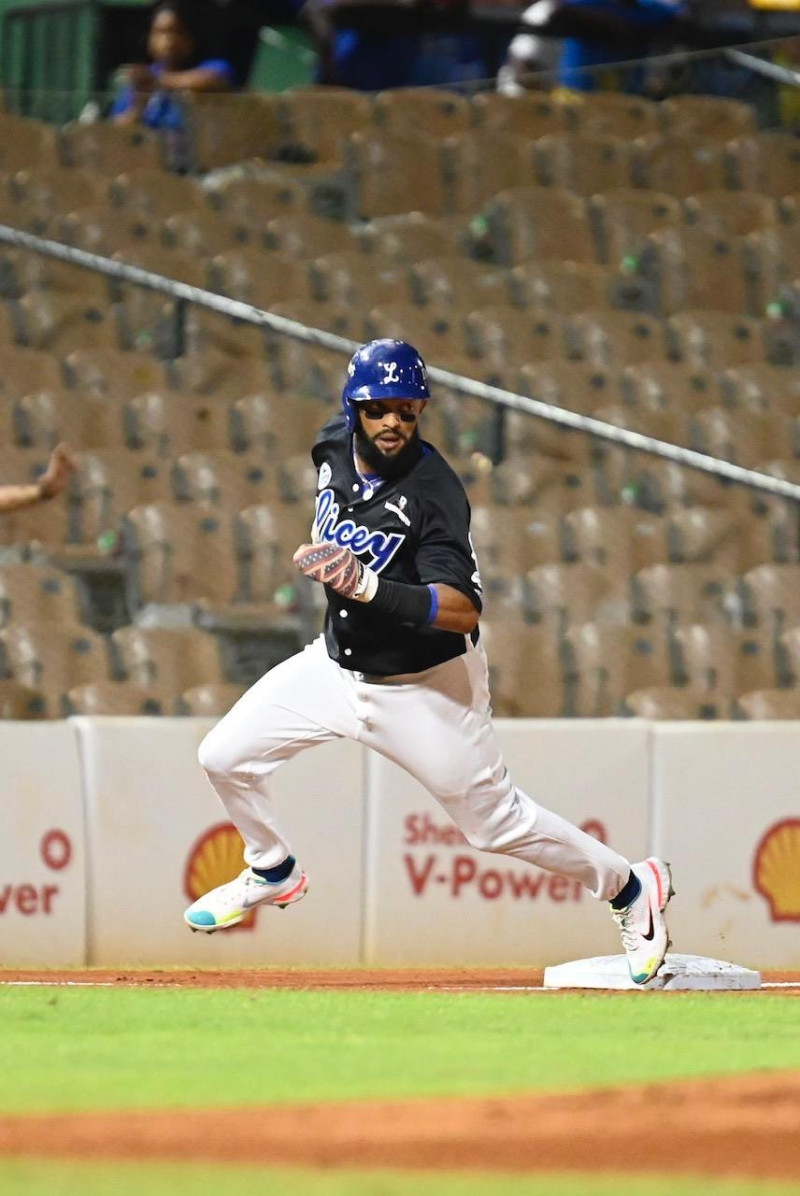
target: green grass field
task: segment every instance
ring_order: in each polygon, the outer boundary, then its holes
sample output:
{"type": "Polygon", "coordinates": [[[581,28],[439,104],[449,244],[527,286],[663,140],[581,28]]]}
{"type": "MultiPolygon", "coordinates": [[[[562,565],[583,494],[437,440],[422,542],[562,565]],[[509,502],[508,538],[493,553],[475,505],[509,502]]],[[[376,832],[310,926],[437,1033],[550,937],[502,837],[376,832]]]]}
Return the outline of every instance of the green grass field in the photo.
{"type": "MultiPolygon", "coordinates": [[[[296,1101],[528,1093],[800,1067],[800,1022],[796,998],[702,994],[617,996],[565,994],[497,995],[491,994],[182,989],[39,988],[0,988],[0,1113],[229,1106],[296,1101]]],[[[265,1180],[310,1196],[440,1194],[448,1196],[535,1193],[545,1196],[609,1196],[623,1181],[528,1177],[331,1173],[159,1165],[118,1167],[0,1160],[0,1191],[3,1195],[114,1192],[218,1194],[265,1180]]],[[[707,1179],[647,1180],[648,1194],[677,1196],[755,1193],[770,1196],[797,1191],[797,1185],[713,1182],[707,1179]]]]}

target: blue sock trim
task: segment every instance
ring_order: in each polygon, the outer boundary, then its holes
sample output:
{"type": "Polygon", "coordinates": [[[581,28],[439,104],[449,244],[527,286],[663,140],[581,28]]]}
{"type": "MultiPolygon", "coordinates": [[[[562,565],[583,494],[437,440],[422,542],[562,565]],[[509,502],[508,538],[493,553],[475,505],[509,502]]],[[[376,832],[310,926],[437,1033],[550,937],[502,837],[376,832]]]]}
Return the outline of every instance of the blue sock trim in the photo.
{"type": "Polygon", "coordinates": [[[641,890],[641,882],[631,870],[629,879],[617,895],[610,902],[612,908],[618,910],[626,908],[632,904],[640,894],[641,890]]]}
{"type": "Polygon", "coordinates": [[[295,857],[290,855],[282,863],[271,868],[262,869],[251,867],[251,871],[256,875],[270,883],[278,883],[286,879],[291,873],[294,868],[296,862],[295,857]]]}
{"type": "Polygon", "coordinates": [[[439,605],[438,594],[434,584],[428,584],[427,588],[431,597],[431,605],[429,614],[426,622],[429,626],[434,623],[438,613],[439,605]]]}

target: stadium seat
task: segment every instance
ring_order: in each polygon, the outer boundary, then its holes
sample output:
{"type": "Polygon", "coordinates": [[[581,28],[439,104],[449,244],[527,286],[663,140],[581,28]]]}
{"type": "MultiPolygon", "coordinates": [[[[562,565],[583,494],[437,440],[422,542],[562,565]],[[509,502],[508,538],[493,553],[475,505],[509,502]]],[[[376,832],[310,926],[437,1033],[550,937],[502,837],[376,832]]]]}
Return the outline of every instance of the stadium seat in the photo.
{"type": "Polygon", "coordinates": [[[537,172],[533,146],[527,137],[494,129],[478,128],[447,139],[442,148],[445,175],[449,194],[449,205],[453,212],[476,213],[498,192],[511,187],[537,185],[537,172]]]}
{"type": "Polygon", "coordinates": [[[84,622],[78,589],[72,577],[60,570],[32,563],[0,566],[0,624],[4,627],[17,621],[26,621],[60,623],[76,625],[84,622]]]}
{"type": "Polygon", "coordinates": [[[731,171],[728,152],[724,143],[705,136],[688,134],[684,135],[647,136],[638,140],[634,147],[632,171],[636,185],[683,198],[706,191],[726,188],[730,181],[731,171]]]}
{"type": "Polygon", "coordinates": [[[365,315],[363,330],[364,338],[388,337],[406,340],[415,345],[429,365],[448,368],[448,363],[463,357],[466,346],[458,314],[427,309],[412,303],[393,302],[372,307],[365,315]]]}
{"type": "MultiPolygon", "coordinates": [[[[354,310],[361,306],[369,307],[386,302],[402,301],[412,298],[407,267],[376,254],[366,254],[351,250],[322,254],[310,263],[310,281],[316,299],[323,302],[342,305],[348,313],[348,321],[352,320],[354,310]]],[[[306,322],[313,326],[318,323],[313,304],[308,307],[306,322]]],[[[453,259],[458,267],[462,259],[453,259]]],[[[330,328],[330,322],[318,325],[330,328]]]]}
{"type": "MultiPolygon", "coordinates": [[[[120,349],[87,348],[77,347],[67,354],[64,359],[65,372],[71,386],[80,391],[102,398],[130,398],[147,390],[160,390],[168,384],[163,364],[154,358],[142,353],[127,352],[120,349]]],[[[50,360],[56,365],[58,359],[48,354],[50,360]]],[[[0,355],[0,370],[3,359],[0,355]]]]}
{"type": "Polygon", "coordinates": [[[653,721],[688,721],[722,719],[728,719],[731,704],[729,695],[711,695],[705,692],[696,692],[687,687],[657,686],[634,691],[626,695],[623,705],[623,713],[653,721]]]}
{"type": "Polygon", "coordinates": [[[111,641],[118,668],[130,684],[158,697],[163,704],[165,713],[171,713],[180,694],[189,688],[206,685],[228,684],[216,635],[195,628],[176,629],[158,628],[145,628],[129,625],[112,632],[111,641]]]}
{"type": "Polygon", "coordinates": [[[74,555],[88,555],[95,549],[98,556],[119,554],[121,549],[120,528],[122,519],[126,512],[138,505],[173,499],[171,463],[146,454],[142,455],[123,449],[88,450],[84,448],[76,456],[77,468],[70,487],[70,508],[74,521],[73,528],[74,538],[81,547],[74,555]]]}
{"type": "Polygon", "coordinates": [[[284,614],[286,605],[294,602],[299,582],[291,557],[300,545],[310,539],[312,506],[299,502],[275,502],[254,504],[239,511],[235,521],[235,531],[241,563],[242,591],[246,601],[272,607],[273,617],[284,614]]]}
{"type": "Polygon", "coordinates": [[[275,465],[267,463],[260,455],[246,455],[222,448],[217,448],[211,451],[181,453],[174,461],[174,484],[176,497],[185,502],[196,503],[230,512],[277,497],[280,491],[275,465]]]}
{"type": "Polygon", "coordinates": [[[777,641],[785,630],[800,624],[800,565],[795,563],[783,564],[774,563],[757,566],[742,575],[742,595],[744,615],[748,625],[760,627],[770,632],[777,641]]]}
{"type": "Polygon", "coordinates": [[[466,342],[471,354],[499,368],[512,364],[521,366],[532,361],[546,361],[565,356],[564,321],[560,315],[516,308],[509,304],[487,304],[473,309],[464,318],[466,342]]]}
{"type": "Polygon", "coordinates": [[[628,187],[631,182],[629,144],[619,137],[606,135],[586,135],[579,133],[559,133],[541,137],[536,144],[540,182],[546,186],[562,188],[587,197],[609,189],[628,187]]]}
{"type": "Polygon", "coordinates": [[[796,192],[800,187],[800,145],[797,138],[792,132],[781,130],[760,132],[753,136],[742,138],[733,143],[732,148],[736,149],[740,172],[739,186],[750,185],[753,189],[778,199],[796,192]]]}
{"type": "Polygon", "coordinates": [[[159,696],[140,687],[119,680],[100,680],[73,687],[63,697],[64,715],[81,715],[93,717],[102,716],[119,716],[138,717],[159,715],[170,712],[165,710],[159,696]]]}
{"type": "Polygon", "coordinates": [[[510,280],[507,272],[483,263],[465,258],[443,257],[432,257],[409,266],[409,276],[412,293],[417,302],[444,309],[470,311],[473,307],[488,304],[510,302],[510,280]]]}
{"type": "Polygon", "coordinates": [[[192,305],[183,317],[181,350],[180,357],[193,358],[199,355],[218,355],[222,358],[227,358],[230,368],[248,367],[259,358],[265,358],[267,330],[254,324],[236,319],[192,305]]]}
{"type": "Polygon", "coordinates": [[[404,133],[409,128],[437,138],[463,132],[472,125],[472,115],[470,103],[464,96],[448,89],[398,87],[378,92],[374,97],[374,119],[376,123],[396,132],[404,133]]]}
{"type": "Polygon", "coordinates": [[[612,135],[629,141],[658,131],[660,116],[659,104],[642,97],[618,92],[594,91],[590,93],[573,93],[569,107],[570,119],[581,133],[593,135],[612,135]]]}
{"type": "Polygon", "coordinates": [[[8,344],[0,344],[0,395],[6,403],[38,389],[45,390],[51,389],[58,390],[62,387],[64,379],[59,359],[53,354],[8,344]]]}
{"type": "Polygon", "coordinates": [[[727,404],[735,410],[774,412],[792,416],[800,415],[800,374],[796,369],[762,362],[725,369],[720,378],[721,390],[727,404]]]}
{"type": "Polygon", "coordinates": [[[263,461],[272,461],[307,450],[329,413],[319,402],[296,396],[290,404],[275,394],[258,392],[236,399],[230,407],[231,433],[231,446],[239,453],[257,454],[263,461]]]}
{"type": "Polygon", "coordinates": [[[567,340],[571,348],[570,356],[578,358],[599,369],[615,367],[621,369],[630,364],[667,357],[667,346],[663,325],[657,318],[638,312],[587,310],[569,317],[566,328],[567,340]]]}
{"type": "Polygon", "coordinates": [[[106,205],[95,205],[90,207],[73,209],[52,221],[54,235],[65,244],[76,248],[110,257],[113,253],[148,243],[155,238],[155,222],[136,212],[121,211],[106,205]]]}
{"type": "Polygon", "coordinates": [[[673,96],[663,101],[660,107],[661,121],[670,133],[678,135],[698,135],[725,141],[742,136],[748,136],[755,132],[757,127],[753,107],[745,102],[723,97],[684,94],[673,96]]]}
{"type": "Polygon", "coordinates": [[[157,237],[164,246],[194,255],[196,262],[239,246],[248,239],[247,231],[225,214],[209,210],[179,210],[163,217],[157,229],[157,237]]]}
{"type": "Polygon", "coordinates": [[[280,301],[309,298],[308,274],[305,264],[277,253],[243,249],[235,249],[214,256],[208,264],[208,275],[211,288],[227,296],[261,308],[267,308],[280,301]]]}
{"type": "Polygon", "coordinates": [[[478,93],[473,102],[476,123],[489,129],[518,134],[532,142],[542,136],[567,130],[571,125],[571,105],[560,102],[552,96],[531,91],[519,97],[512,97],[493,92],[478,93]]]}
{"type": "Polygon", "coordinates": [[[218,683],[206,683],[190,687],[181,693],[176,700],[175,713],[206,718],[222,718],[245,692],[245,687],[235,683],[216,682],[218,683]]]}
{"type": "Polygon", "coordinates": [[[677,627],[673,634],[678,657],[677,667],[683,681],[695,691],[723,695],[738,695],[755,689],[770,688],[788,681],[787,668],[772,637],[755,629],[745,631],[718,623],[709,625],[693,624],[677,627]]]}
{"type": "Polygon", "coordinates": [[[702,369],[721,370],[732,366],[759,362],[767,359],[763,322],[746,316],[723,312],[697,309],[684,311],[669,317],[667,327],[674,355],[687,364],[702,369]]]}
{"type": "Polygon", "coordinates": [[[627,366],[619,374],[619,386],[626,405],[653,410],[682,409],[689,411],[698,411],[717,404],[720,398],[717,377],[712,371],[678,362],[650,360],[627,366]]]}
{"type": "Polygon", "coordinates": [[[581,562],[571,563],[555,563],[537,566],[526,572],[527,608],[531,622],[548,624],[563,634],[568,626],[576,623],[601,622],[624,623],[629,620],[628,579],[619,575],[615,570],[581,562]]]}
{"type": "Polygon", "coordinates": [[[717,406],[697,413],[693,417],[693,447],[700,451],[748,467],[755,467],[759,462],[776,458],[798,446],[798,425],[793,417],[765,412],[732,411],[717,406]]]}
{"type": "Polygon", "coordinates": [[[348,226],[342,222],[328,219],[308,213],[291,212],[272,217],[260,229],[260,238],[264,247],[279,252],[288,258],[314,258],[322,254],[344,252],[355,247],[356,242],[348,226]]]}
{"type": "Polygon", "coordinates": [[[556,514],[591,504],[598,498],[592,472],[572,462],[553,459],[532,459],[528,451],[518,456],[510,455],[493,469],[490,476],[493,498],[501,504],[511,506],[518,504],[534,506],[538,513],[556,514]]]}
{"type": "Polygon", "coordinates": [[[241,94],[204,94],[184,92],[182,98],[186,110],[191,150],[191,167],[199,174],[252,159],[275,159],[286,141],[281,116],[281,102],[278,95],[253,93],[241,94]]]}
{"type": "Polygon", "coordinates": [[[157,135],[150,131],[135,127],[124,127],[100,121],[86,124],[74,121],[62,127],[59,133],[61,155],[66,165],[85,169],[102,176],[113,177],[124,171],[143,169],[158,169],[162,166],[161,143],[157,135]]]}
{"type": "Polygon", "coordinates": [[[616,272],[600,265],[571,262],[547,261],[529,261],[512,268],[509,284],[514,301],[523,306],[570,315],[585,309],[600,309],[614,307],[619,277],[616,272]]]}
{"type": "Polygon", "coordinates": [[[633,508],[617,507],[583,507],[565,514],[563,523],[565,556],[567,560],[614,568],[624,577],[648,565],[669,559],[668,522],[661,516],[633,508]]]}
{"type": "Polygon", "coordinates": [[[55,352],[64,357],[75,349],[97,348],[116,349],[121,347],[119,330],[109,311],[109,304],[90,297],[85,298],[80,292],[30,291],[15,302],[19,313],[22,344],[30,348],[55,352]]]}
{"type": "Polygon", "coordinates": [[[228,413],[226,405],[213,400],[192,398],[163,391],[151,391],[136,396],[127,403],[125,409],[128,446],[132,449],[145,452],[153,456],[175,456],[182,447],[189,451],[224,447],[228,442],[228,413]]]}
{"type": "Polygon", "coordinates": [[[54,127],[46,123],[0,111],[0,169],[12,172],[22,169],[53,168],[58,165],[58,132],[54,127]]]}
{"type": "Polygon", "coordinates": [[[399,132],[371,128],[351,134],[345,144],[344,162],[352,181],[352,193],[349,203],[349,215],[355,219],[367,219],[416,210],[442,216],[449,213],[440,144],[416,129],[399,132]],[[420,186],[419,178],[425,178],[424,186],[420,186]]]}
{"type": "Polygon", "coordinates": [[[287,212],[305,210],[307,195],[302,184],[292,179],[249,177],[233,173],[216,176],[206,180],[205,187],[207,202],[212,210],[219,213],[233,228],[240,228],[244,238],[258,231],[271,219],[287,212]]]}
{"type": "Polygon", "coordinates": [[[469,231],[464,217],[438,216],[418,211],[410,212],[374,219],[362,225],[359,231],[361,243],[366,252],[376,254],[402,262],[422,261],[431,256],[460,256],[469,240],[469,231]]]}
{"type": "Polygon", "coordinates": [[[230,515],[223,511],[210,511],[204,505],[164,503],[137,506],[127,513],[123,526],[128,607],[133,615],[146,604],[202,606],[203,610],[224,618],[238,598],[240,590],[239,567],[232,531],[230,515]],[[197,561],[202,561],[202,569],[197,568],[197,561]]]}
{"type": "Polygon", "coordinates": [[[520,621],[493,621],[489,618],[481,621],[481,638],[487,652],[493,713],[499,717],[557,718],[567,713],[567,694],[563,679],[558,649],[549,630],[534,628],[520,621]]]}
{"type": "Polygon", "coordinates": [[[660,563],[645,567],[631,577],[632,614],[635,621],[644,624],[664,622],[671,627],[683,624],[728,621],[728,612],[736,598],[736,577],[723,566],[712,564],[674,563],[660,563]]]}
{"type": "Polygon", "coordinates": [[[690,225],[714,236],[726,238],[745,236],[760,229],[774,227],[779,219],[778,207],[774,199],[757,192],[715,190],[690,196],[684,200],[684,212],[690,225]]]}
{"type": "Polygon", "coordinates": [[[724,312],[745,314],[761,310],[748,276],[741,239],[725,237],[696,228],[682,228],[674,227],[648,235],[640,246],[637,268],[639,274],[649,285],[656,309],[660,314],[667,315],[689,309],[708,309],[724,312]]]}
{"type": "Polygon", "coordinates": [[[766,688],[739,695],[734,706],[734,716],[749,720],[770,720],[797,721],[800,717],[800,690],[774,689],[766,688]]]}
{"type": "Polygon", "coordinates": [[[0,679],[0,719],[19,721],[46,717],[46,704],[44,696],[40,691],[33,689],[14,680],[0,679]]]}
{"type": "Polygon", "coordinates": [[[47,220],[57,214],[104,203],[108,197],[108,179],[89,170],[54,166],[38,166],[16,171],[11,177],[11,191],[21,209],[30,215],[47,220]]]}
{"type": "Polygon", "coordinates": [[[688,506],[671,510],[668,516],[668,532],[670,544],[669,559],[674,563],[722,565],[735,573],[755,562],[748,559],[751,542],[749,525],[752,521],[742,514],[723,508],[707,508],[700,506],[688,506]]]}
{"type": "MultiPolygon", "coordinates": [[[[523,365],[519,371],[515,387],[524,395],[584,414],[590,414],[602,405],[620,400],[614,373],[578,361],[558,360],[547,360],[523,365]]],[[[506,427],[517,422],[521,429],[529,428],[533,421],[523,414],[509,411],[505,413],[506,427]]]]}
{"type": "Polygon", "coordinates": [[[591,195],[590,211],[596,226],[597,240],[601,247],[602,260],[616,266],[635,266],[645,238],[651,233],[680,225],[682,216],[680,200],[664,192],[626,187],[605,189],[603,193],[591,195]]]}
{"type": "Polygon", "coordinates": [[[106,641],[102,636],[84,626],[27,620],[14,623],[0,631],[0,647],[7,669],[15,680],[44,694],[48,717],[61,716],[64,694],[77,685],[110,678],[106,641]]]}
{"type": "Polygon", "coordinates": [[[534,187],[515,187],[499,193],[487,204],[485,211],[489,239],[496,262],[512,266],[530,260],[551,260],[585,262],[589,263],[597,260],[596,246],[584,199],[560,188],[534,187]]]}
{"type": "Polygon", "coordinates": [[[281,94],[281,113],[287,137],[290,143],[307,147],[320,161],[340,160],[343,151],[342,140],[358,129],[370,125],[373,119],[373,104],[371,96],[351,89],[325,86],[313,88],[297,88],[281,94]]]}
{"type": "Polygon", "coordinates": [[[574,686],[573,707],[577,716],[594,718],[614,716],[621,713],[621,707],[627,693],[637,689],[670,684],[672,679],[668,647],[665,639],[638,627],[604,624],[591,622],[569,627],[565,633],[564,647],[566,674],[574,686]]]}

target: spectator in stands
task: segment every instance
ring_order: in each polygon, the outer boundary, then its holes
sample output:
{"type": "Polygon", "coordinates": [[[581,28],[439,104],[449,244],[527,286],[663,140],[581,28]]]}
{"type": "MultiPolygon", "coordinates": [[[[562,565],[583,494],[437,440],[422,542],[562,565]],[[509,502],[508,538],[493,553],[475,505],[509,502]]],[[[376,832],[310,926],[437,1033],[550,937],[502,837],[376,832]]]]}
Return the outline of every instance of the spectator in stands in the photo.
{"type": "MultiPolygon", "coordinates": [[[[644,58],[654,49],[665,50],[678,35],[687,8],[683,0],[548,0],[533,5],[523,14],[524,33],[539,40],[563,38],[557,74],[559,84],[574,90],[591,91],[596,89],[601,68],[617,63],[644,58]]],[[[629,84],[621,90],[639,90],[639,86],[629,84]]],[[[513,59],[504,65],[514,67],[513,59]]]]}
{"type": "Polygon", "coordinates": [[[64,491],[75,468],[75,462],[68,444],[60,443],[52,450],[47,469],[37,482],[26,484],[14,484],[0,485],[0,513],[11,512],[57,496],[64,491]]]}
{"type": "Polygon", "coordinates": [[[154,10],[148,37],[149,63],[133,64],[123,68],[124,86],[112,105],[110,117],[116,124],[139,124],[162,130],[180,130],[183,126],[183,115],[179,99],[180,92],[207,93],[230,91],[234,85],[232,68],[226,59],[210,56],[204,43],[203,31],[189,0],[161,0],[154,10]]]}

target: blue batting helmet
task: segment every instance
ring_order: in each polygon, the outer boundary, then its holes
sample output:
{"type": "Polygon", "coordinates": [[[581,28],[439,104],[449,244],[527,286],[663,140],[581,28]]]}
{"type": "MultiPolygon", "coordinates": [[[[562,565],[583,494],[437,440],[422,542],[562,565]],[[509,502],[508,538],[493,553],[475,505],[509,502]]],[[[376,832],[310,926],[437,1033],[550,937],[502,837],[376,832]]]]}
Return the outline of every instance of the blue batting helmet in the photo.
{"type": "Polygon", "coordinates": [[[355,430],[356,420],[353,404],[370,400],[403,399],[426,399],[430,398],[425,364],[416,349],[406,342],[392,339],[378,339],[364,344],[351,358],[342,395],[342,404],[350,431],[355,430]]]}

